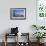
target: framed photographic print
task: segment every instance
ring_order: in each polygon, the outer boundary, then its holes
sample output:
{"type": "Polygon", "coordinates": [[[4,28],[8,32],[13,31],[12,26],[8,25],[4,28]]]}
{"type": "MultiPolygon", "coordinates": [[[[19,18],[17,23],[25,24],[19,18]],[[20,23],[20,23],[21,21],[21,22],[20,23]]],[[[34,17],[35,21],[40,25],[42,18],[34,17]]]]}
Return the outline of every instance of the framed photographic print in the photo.
{"type": "Polygon", "coordinates": [[[36,3],[36,11],[37,9],[36,16],[36,24],[38,25],[42,25],[40,26],[44,25],[42,26],[46,25],[45,21],[46,23],[46,0],[37,0],[36,3]]]}
{"type": "Polygon", "coordinates": [[[13,20],[22,20],[26,19],[26,8],[10,8],[10,19],[13,20]]]}

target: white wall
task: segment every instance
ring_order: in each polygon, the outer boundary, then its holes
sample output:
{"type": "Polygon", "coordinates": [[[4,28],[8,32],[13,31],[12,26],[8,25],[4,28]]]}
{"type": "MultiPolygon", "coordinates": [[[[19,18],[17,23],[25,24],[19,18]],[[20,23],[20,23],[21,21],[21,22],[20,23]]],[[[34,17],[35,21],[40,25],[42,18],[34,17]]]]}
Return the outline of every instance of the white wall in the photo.
{"type": "Polygon", "coordinates": [[[32,32],[31,26],[32,24],[36,24],[36,0],[0,0],[0,34],[2,34],[6,32],[10,32],[9,29],[9,28],[13,27],[17,27],[15,26],[19,27],[19,32],[29,32],[31,37],[33,30],[32,32]],[[26,20],[10,20],[10,8],[26,8],[26,20]]]}

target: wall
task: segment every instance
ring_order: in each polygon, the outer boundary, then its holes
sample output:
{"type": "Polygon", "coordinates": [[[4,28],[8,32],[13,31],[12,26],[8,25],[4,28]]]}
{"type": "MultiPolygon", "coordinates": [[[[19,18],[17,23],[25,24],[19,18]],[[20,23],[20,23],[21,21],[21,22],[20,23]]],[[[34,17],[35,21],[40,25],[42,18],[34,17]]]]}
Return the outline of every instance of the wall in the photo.
{"type": "MultiPolygon", "coordinates": [[[[19,32],[29,32],[30,34],[30,36],[32,36],[32,32],[33,32],[31,28],[32,23],[33,24],[36,24],[36,0],[0,0],[0,34],[2,34],[6,32],[10,32],[9,28],[13,27],[17,27],[15,26],[19,27],[19,32]],[[26,8],[26,20],[10,20],[10,8],[26,8]]],[[[0,36],[0,38],[1,38],[1,37],[0,36]]]]}

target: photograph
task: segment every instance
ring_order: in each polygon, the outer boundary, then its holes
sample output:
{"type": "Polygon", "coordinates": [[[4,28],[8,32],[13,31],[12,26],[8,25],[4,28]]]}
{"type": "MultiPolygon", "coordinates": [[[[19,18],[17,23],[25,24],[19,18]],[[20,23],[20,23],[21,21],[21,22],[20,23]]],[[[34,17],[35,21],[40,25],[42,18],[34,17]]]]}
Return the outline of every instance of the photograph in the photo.
{"type": "Polygon", "coordinates": [[[13,20],[22,20],[26,19],[26,8],[10,8],[10,19],[13,20]]]}

